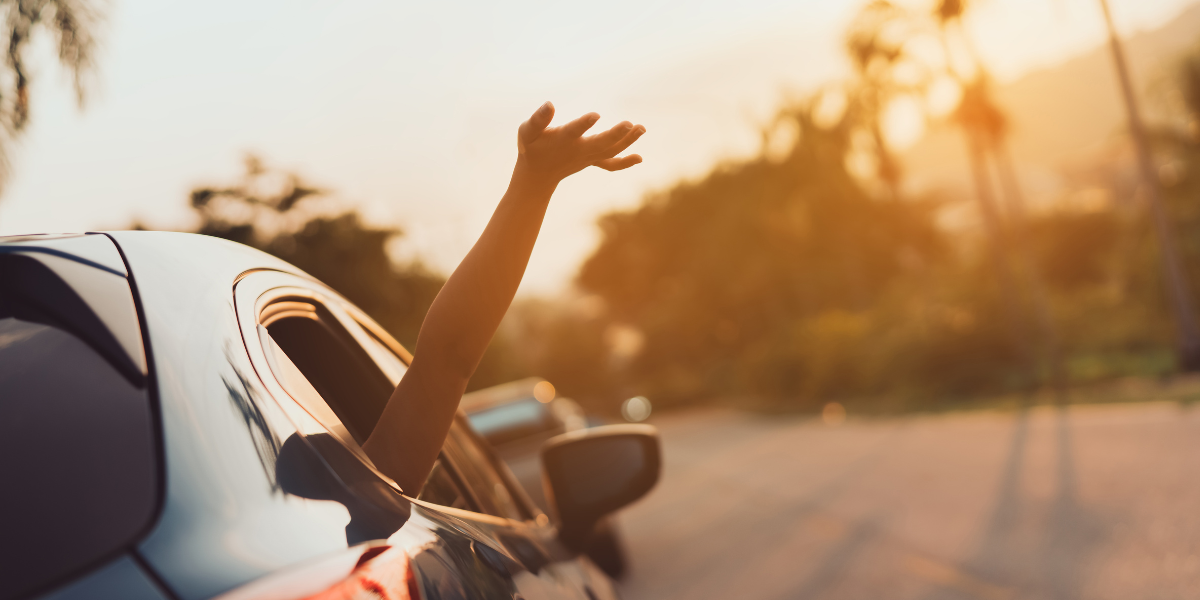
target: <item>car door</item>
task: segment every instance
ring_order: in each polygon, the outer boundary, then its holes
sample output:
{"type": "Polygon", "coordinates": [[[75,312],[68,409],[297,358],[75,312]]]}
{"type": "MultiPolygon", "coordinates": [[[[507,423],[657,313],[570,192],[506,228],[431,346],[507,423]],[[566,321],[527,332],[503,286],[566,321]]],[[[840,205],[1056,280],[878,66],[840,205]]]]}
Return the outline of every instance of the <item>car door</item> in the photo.
{"type": "MultiPolygon", "coordinates": [[[[438,462],[417,499],[432,505],[422,507],[446,515],[444,508],[460,508],[453,502],[463,502],[468,508],[465,514],[455,513],[454,517],[470,524],[473,531],[491,541],[492,545],[479,548],[482,556],[489,556],[500,564],[506,560],[490,551],[495,548],[515,559],[525,570],[514,574],[514,579],[526,597],[599,598],[616,598],[611,580],[597,569],[588,559],[574,556],[557,541],[557,529],[552,526],[549,517],[529,498],[524,489],[494,450],[471,426],[465,415],[460,411],[451,427],[438,462]],[[447,498],[434,491],[448,487],[445,482],[452,480],[459,487],[447,498]],[[467,497],[458,500],[460,492],[467,497]]],[[[346,310],[368,334],[365,338],[373,356],[386,371],[402,375],[405,365],[399,354],[399,345],[362,313],[350,305],[346,310]]]]}
{"type": "MultiPolygon", "coordinates": [[[[0,471],[4,481],[0,502],[0,598],[24,598],[58,586],[78,576],[115,573],[144,584],[147,575],[128,558],[128,551],[153,522],[159,508],[160,458],[155,440],[159,434],[138,317],[126,269],[110,239],[100,235],[0,239],[0,471]]],[[[95,590],[82,581],[75,589],[95,590]]]]}
{"type": "Polygon", "coordinates": [[[460,414],[453,425],[447,438],[443,454],[457,470],[470,493],[476,500],[479,513],[500,519],[473,518],[475,525],[520,562],[527,569],[515,579],[525,589],[551,591],[558,597],[605,598],[614,596],[610,581],[585,558],[572,556],[557,540],[557,531],[546,516],[525,495],[523,490],[483,440],[471,430],[468,421],[460,414]]]}
{"type": "Polygon", "coordinates": [[[459,418],[422,492],[415,498],[403,493],[395,483],[375,468],[361,447],[412,357],[356,307],[315,282],[277,272],[251,273],[238,282],[234,295],[243,335],[258,373],[273,381],[272,392],[300,419],[318,423],[323,431],[306,436],[330,466],[355,494],[385,508],[399,496],[411,503],[411,514],[401,527],[388,532],[390,520],[366,510],[346,528],[351,544],[382,536],[407,547],[427,598],[453,597],[612,598],[610,584],[585,561],[574,559],[556,540],[550,521],[528,501],[459,418]]]}

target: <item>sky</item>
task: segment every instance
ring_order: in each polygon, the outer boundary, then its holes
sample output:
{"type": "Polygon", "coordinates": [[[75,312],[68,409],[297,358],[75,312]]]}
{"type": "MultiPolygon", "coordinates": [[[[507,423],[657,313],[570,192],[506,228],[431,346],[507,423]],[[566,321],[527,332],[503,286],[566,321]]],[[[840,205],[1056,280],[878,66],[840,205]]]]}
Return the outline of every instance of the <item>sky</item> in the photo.
{"type": "MultiPolygon", "coordinates": [[[[247,151],[335,193],[339,205],[358,208],[374,223],[400,225],[406,232],[396,251],[403,257],[418,257],[444,273],[451,271],[483,229],[512,172],[516,127],[546,99],[554,102],[561,120],[594,110],[602,115],[601,128],[626,119],[646,125],[648,132],[633,148],[646,162],[618,174],[589,169],[562,183],[551,205],[521,289],[524,294],[553,294],[568,287],[578,267],[600,240],[595,218],[607,212],[638,206],[644,197],[682,180],[700,177],[718,163],[752,155],[760,149],[762,128],[782,102],[845,74],[840,33],[862,2],[825,0],[611,0],[603,4],[520,0],[509,2],[318,2],[310,0],[212,0],[202,3],[155,0],[106,0],[98,72],[82,110],[45,37],[34,53],[31,126],[11,148],[12,176],[0,196],[0,234],[122,229],[136,220],[155,228],[180,229],[195,224],[186,199],[194,186],[230,184],[237,178],[247,151]]],[[[1096,0],[978,0],[967,23],[986,62],[1002,82],[1103,44],[1103,24],[1096,0]]],[[[1191,0],[1109,0],[1123,33],[1159,26],[1187,6],[1191,0]]]]}

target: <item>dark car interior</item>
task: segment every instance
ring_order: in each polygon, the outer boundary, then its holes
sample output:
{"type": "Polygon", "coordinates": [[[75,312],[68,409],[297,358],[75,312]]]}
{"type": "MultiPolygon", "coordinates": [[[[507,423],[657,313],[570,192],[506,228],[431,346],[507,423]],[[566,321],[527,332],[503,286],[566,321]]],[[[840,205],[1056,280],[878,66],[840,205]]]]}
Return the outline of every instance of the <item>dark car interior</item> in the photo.
{"type": "Polygon", "coordinates": [[[273,339],[309,381],[360,445],[367,439],[379,418],[393,389],[393,385],[382,372],[372,366],[371,359],[323,305],[303,299],[290,299],[270,304],[259,317],[273,339]]]}
{"type": "MultiPolygon", "coordinates": [[[[393,389],[393,385],[360,343],[320,301],[301,297],[285,297],[270,303],[261,311],[259,319],[276,345],[296,367],[357,443],[361,445],[374,427],[393,389]]],[[[456,423],[439,458],[417,498],[439,505],[521,520],[534,517],[529,507],[514,497],[510,490],[515,484],[498,479],[498,474],[480,465],[497,463],[463,423],[456,423]]],[[[342,466],[334,470],[360,474],[351,485],[378,480],[346,448],[336,442],[333,435],[309,436],[316,450],[329,462],[342,466]]],[[[280,459],[281,463],[300,461],[306,455],[294,450],[280,459]]],[[[293,480],[309,493],[330,493],[306,489],[321,481],[293,480]]],[[[365,339],[370,343],[381,344],[372,333],[365,339]]],[[[325,407],[305,407],[316,413],[325,407]]]]}

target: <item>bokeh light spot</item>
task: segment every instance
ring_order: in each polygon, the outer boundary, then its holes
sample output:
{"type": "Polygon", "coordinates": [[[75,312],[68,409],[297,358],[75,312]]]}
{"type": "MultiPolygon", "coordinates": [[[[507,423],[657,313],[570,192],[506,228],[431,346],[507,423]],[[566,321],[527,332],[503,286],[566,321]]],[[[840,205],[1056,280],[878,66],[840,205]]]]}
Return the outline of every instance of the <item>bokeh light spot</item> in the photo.
{"type": "Polygon", "coordinates": [[[648,399],[642,396],[636,396],[626,400],[622,405],[621,412],[626,421],[631,422],[640,422],[645,420],[651,415],[651,404],[648,399]]]}
{"type": "Polygon", "coordinates": [[[846,416],[846,411],[843,405],[837,402],[830,402],[825,405],[822,411],[822,420],[826,426],[838,426],[845,422],[846,416]]]}
{"type": "Polygon", "coordinates": [[[542,381],[535,384],[533,391],[534,396],[539,402],[548,403],[552,401],[556,396],[556,391],[553,385],[547,381],[542,381]]]}

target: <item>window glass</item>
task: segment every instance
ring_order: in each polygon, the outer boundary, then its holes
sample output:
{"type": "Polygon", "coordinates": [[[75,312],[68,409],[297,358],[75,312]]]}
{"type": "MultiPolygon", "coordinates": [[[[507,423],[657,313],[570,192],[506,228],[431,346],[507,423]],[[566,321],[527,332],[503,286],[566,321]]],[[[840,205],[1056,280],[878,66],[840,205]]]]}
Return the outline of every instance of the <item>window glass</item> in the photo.
{"type": "MultiPolygon", "coordinates": [[[[392,379],[398,380],[407,368],[402,360],[368,330],[351,332],[322,304],[310,298],[290,298],[267,306],[260,317],[270,339],[263,347],[269,354],[277,349],[287,357],[272,364],[276,377],[307,411],[337,437],[339,428],[347,432],[354,450],[361,455],[359,446],[370,434],[393,390],[392,379]]],[[[456,421],[437,461],[417,498],[430,503],[520,520],[531,518],[530,513],[502,475],[496,471],[496,462],[465,424],[456,421]]],[[[365,455],[359,459],[369,462],[365,455]]]]}
{"type": "Polygon", "coordinates": [[[463,424],[456,420],[452,426],[444,447],[444,453],[448,456],[479,504],[479,509],[483,512],[501,517],[519,520],[531,518],[530,514],[514,496],[505,480],[496,469],[496,464],[487,450],[480,445],[463,424]]]}
{"type": "Polygon", "coordinates": [[[391,382],[339,322],[320,303],[291,301],[277,303],[266,310],[264,314],[278,306],[285,307],[275,311],[264,323],[272,339],[303,375],[358,444],[364,443],[378,420],[394,388],[391,382]]]}
{"type": "Polygon", "coordinates": [[[529,397],[487,408],[467,415],[472,428],[493,444],[501,444],[535,434],[553,430],[557,425],[547,405],[533,397],[529,397]]]}
{"type": "MultiPolygon", "coordinates": [[[[258,330],[265,356],[272,373],[304,415],[293,415],[292,420],[312,418],[328,436],[306,432],[311,442],[347,486],[364,494],[364,498],[373,497],[378,479],[394,487],[394,482],[378,471],[361,447],[374,427],[393,389],[390,381],[360,342],[367,338],[358,329],[353,320],[341,320],[323,304],[311,297],[284,297],[268,305],[260,313],[258,330]]],[[[388,506],[393,499],[386,494],[375,499],[388,506]]]]}
{"type": "Polygon", "coordinates": [[[363,325],[362,330],[367,334],[364,338],[371,346],[368,350],[379,366],[388,376],[394,384],[398,384],[403,375],[407,371],[408,367],[398,356],[367,327],[363,325]]]}
{"type": "Polygon", "coordinates": [[[0,581],[0,598],[21,597],[121,550],[143,532],[155,514],[158,482],[154,424],[147,393],[134,385],[85,343],[0,288],[0,471],[5,479],[0,497],[0,556],[5,556],[0,581]]]}
{"type": "Polygon", "coordinates": [[[417,499],[431,503],[448,507],[466,510],[474,510],[465,493],[459,484],[456,477],[448,468],[444,460],[439,459],[435,464],[417,499]]]}

